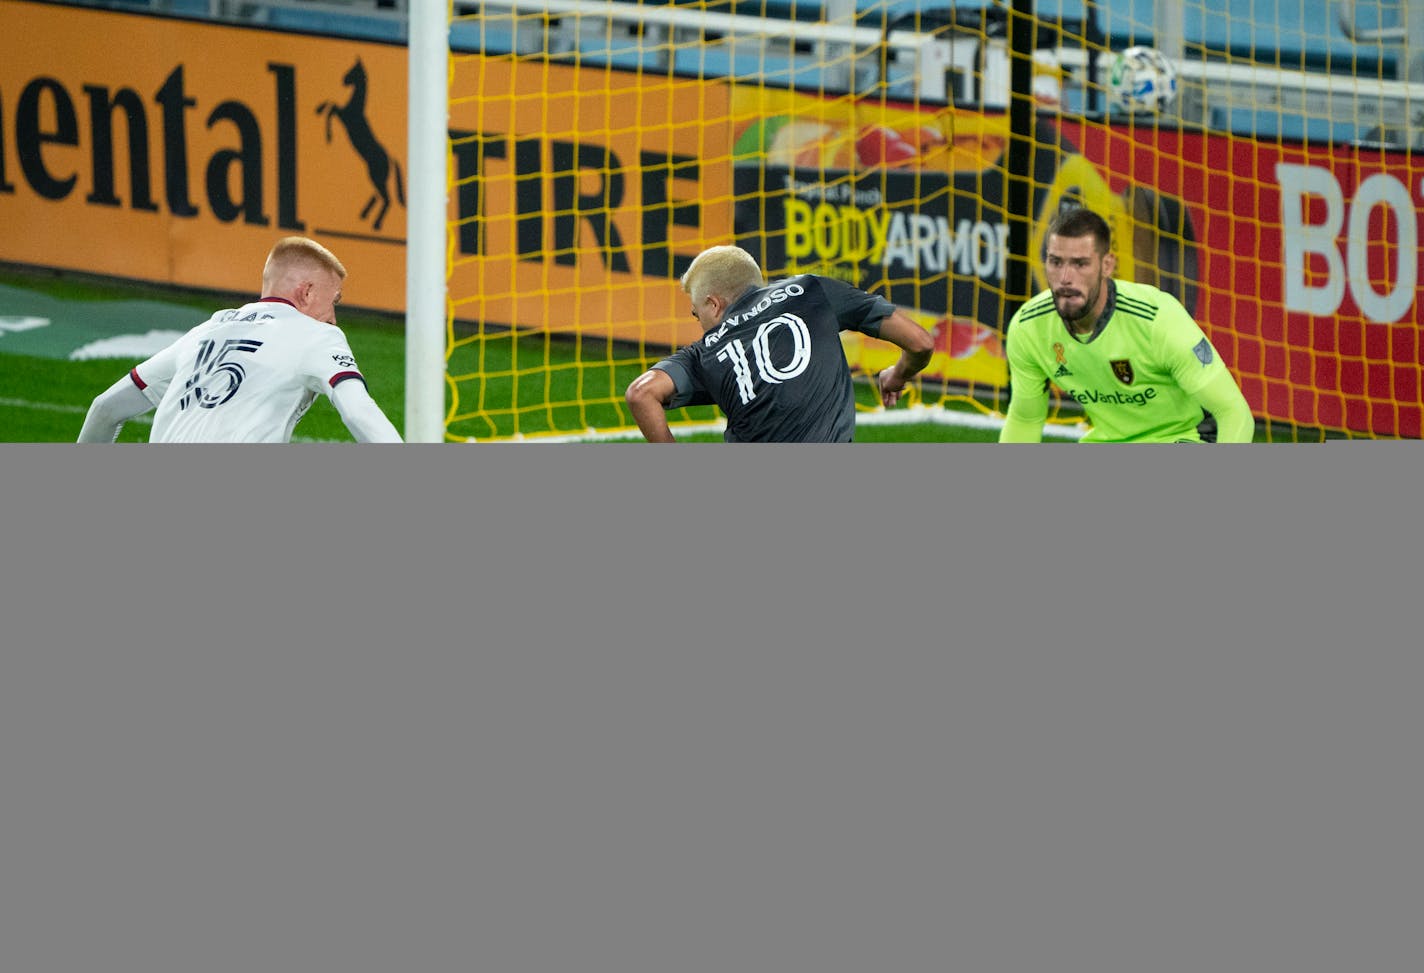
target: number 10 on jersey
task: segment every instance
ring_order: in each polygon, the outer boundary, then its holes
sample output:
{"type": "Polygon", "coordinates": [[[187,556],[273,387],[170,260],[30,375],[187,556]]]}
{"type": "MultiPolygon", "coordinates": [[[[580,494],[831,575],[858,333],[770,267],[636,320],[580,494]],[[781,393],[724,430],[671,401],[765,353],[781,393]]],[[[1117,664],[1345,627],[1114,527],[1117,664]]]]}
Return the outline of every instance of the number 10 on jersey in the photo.
{"type": "Polygon", "coordinates": [[[715,355],[718,360],[729,362],[734,371],[741,403],[746,404],[756,397],[756,387],[753,380],[753,368],[763,384],[779,384],[804,373],[810,361],[811,349],[810,331],[803,319],[793,314],[782,314],[761,324],[750,342],[752,354],[749,358],[743,339],[732,339],[715,355]],[[770,336],[775,329],[784,326],[790,331],[793,345],[790,361],[784,366],[779,366],[771,360],[770,336]]]}

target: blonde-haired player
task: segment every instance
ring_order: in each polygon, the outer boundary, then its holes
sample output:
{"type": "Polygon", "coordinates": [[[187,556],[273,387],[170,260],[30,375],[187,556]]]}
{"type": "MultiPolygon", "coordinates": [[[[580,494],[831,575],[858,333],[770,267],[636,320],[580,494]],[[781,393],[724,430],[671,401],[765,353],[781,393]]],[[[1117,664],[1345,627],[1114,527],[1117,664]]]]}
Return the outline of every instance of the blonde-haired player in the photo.
{"type": "Polygon", "coordinates": [[[294,236],[280,239],[269,252],[263,268],[261,298],[238,308],[224,309],[136,367],[93,400],[77,440],[81,442],[114,442],[126,421],[157,408],[149,442],[290,442],[294,427],[320,394],[327,395],[357,442],[402,442],[399,433],[370,395],[347,340],[335,319],[347,270],[330,250],[310,238],[294,236]]]}
{"type": "Polygon", "coordinates": [[[931,334],[884,298],[833,278],[803,273],[767,284],[755,258],[742,248],[724,245],[707,248],[694,259],[680,281],[691,302],[691,310],[704,332],[702,338],[652,366],[629,385],[624,396],[643,435],[650,442],[675,442],[665,411],[687,405],[716,403],[728,417],[724,439],[729,442],[851,442],[855,431],[855,394],[840,332],[852,329],[901,347],[900,359],[876,375],[876,387],[883,406],[894,406],[908,382],[928,364],[934,349],[931,334]]]}

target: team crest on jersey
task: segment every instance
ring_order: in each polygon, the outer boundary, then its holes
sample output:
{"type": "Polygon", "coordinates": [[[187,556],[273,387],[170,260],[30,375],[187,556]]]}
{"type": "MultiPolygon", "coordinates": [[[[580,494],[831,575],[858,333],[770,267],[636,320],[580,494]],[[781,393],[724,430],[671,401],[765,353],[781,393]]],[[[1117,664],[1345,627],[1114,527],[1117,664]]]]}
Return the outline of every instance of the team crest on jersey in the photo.
{"type": "Polygon", "coordinates": [[[1131,385],[1135,377],[1133,367],[1130,360],[1124,359],[1109,361],[1114,374],[1123,384],[1131,385]]]}
{"type": "Polygon", "coordinates": [[[1196,356],[1201,362],[1203,366],[1211,365],[1213,358],[1213,351],[1208,339],[1204,338],[1194,346],[1193,350],[1196,356]]]}
{"type": "Polygon", "coordinates": [[[1055,342],[1053,348],[1055,356],[1058,366],[1054,373],[1055,378],[1070,376],[1073,374],[1066,365],[1066,356],[1064,347],[1061,343],[1055,342]]]}

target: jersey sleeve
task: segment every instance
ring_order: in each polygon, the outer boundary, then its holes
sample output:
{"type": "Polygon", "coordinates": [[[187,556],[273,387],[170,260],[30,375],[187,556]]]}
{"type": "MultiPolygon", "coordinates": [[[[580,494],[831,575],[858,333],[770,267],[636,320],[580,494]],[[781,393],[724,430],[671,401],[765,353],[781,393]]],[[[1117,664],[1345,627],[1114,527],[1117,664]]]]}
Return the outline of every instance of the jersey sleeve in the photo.
{"type": "Polygon", "coordinates": [[[303,370],[312,389],[320,391],[329,397],[336,386],[347,380],[354,379],[365,383],[364,377],[357,365],[354,354],[343,331],[335,325],[325,325],[320,337],[309,346],[303,359],[303,370]]]}
{"type": "Polygon", "coordinates": [[[133,383],[155,407],[159,404],[175,376],[179,366],[180,348],[184,339],[178,339],[150,357],[132,368],[129,376],[133,383]]]}
{"type": "Polygon", "coordinates": [[[817,277],[824,295],[829,302],[842,330],[854,330],[875,338],[879,338],[882,320],[894,312],[895,306],[885,298],[862,290],[836,278],[817,277]]]}
{"type": "Polygon", "coordinates": [[[371,396],[364,382],[343,382],[333,388],[330,399],[353,437],[360,443],[401,443],[402,439],[399,433],[371,396]]]}
{"type": "Polygon", "coordinates": [[[154,406],[133,380],[131,372],[128,377],[121,378],[94,399],[88,411],[76,442],[83,443],[115,442],[123,426],[128,420],[152,410],[154,406]]]}
{"type": "Polygon", "coordinates": [[[676,390],[665,408],[671,409],[689,406],[710,404],[714,401],[709,391],[705,389],[698,377],[700,371],[696,366],[696,360],[690,347],[684,347],[651,367],[665,372],[673,381],[676,390]]]}
{"type": "Polygon", "coordinates": [[[1255,421],[1248,403],[1235,380],[1228,371],[1223,370],[1205,384],[1196,394],[1197,402],[1213,415],[1217,423],[1217,443],[1249,443],[1254,439],[1255,421]]]}
{"type": "Polygon", "coordinates": [[[1019,317],[1015,315],[1005,332],[1005,351],[1008,364],[1010,389],[1010,402],[1005,425],[1000,435],[1000,442],[1038,442],[1042,440],[1043,425],[1047,418],[1049,401],[1048,390],[1049,378],[1030,354],[1026,339],[1014,340],[1019,317]]]}
{"type": "Polygon", "coordinates": [[[1163,293],[1158,311],[1159,331],[1161,338],[1160,353],[1164,363],[1181,389],[1194,396],[1211,382],[1229,371],[1207,336],[1183,306],[1172,295],[1163,293]]]}

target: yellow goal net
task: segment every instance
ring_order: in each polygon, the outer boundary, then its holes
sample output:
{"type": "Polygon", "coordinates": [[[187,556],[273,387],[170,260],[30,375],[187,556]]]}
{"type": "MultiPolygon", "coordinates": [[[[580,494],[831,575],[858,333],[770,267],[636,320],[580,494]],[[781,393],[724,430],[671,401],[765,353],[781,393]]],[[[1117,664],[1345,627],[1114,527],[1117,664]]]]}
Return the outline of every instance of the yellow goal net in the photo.
{"type": "MultiPolygon", "coordinates": [[[[1035,257],[1047,221],[1064,206],[1092,205],[1114,225],[1121,275],[1157,284],[1186,303],[1236,373],[1268,438],[1420,435],[1422,367],[1417,291],[1419,166],[1414,156],[1419,81],[1408,76],[1406,18],[1346,4],[1353,21],[1321,19],[1305,2],[902,4],[883,2],[634,2],[630,0],[487,0],[447,4],[445,196],[440,202],[446,292],[438,438],[453,441],[618,435],[633,428],[622,391],[649,364],[700,335],[677,279],[704,246],[734,242],[755,253],[769,277],[805,271],[838,276],[891,298],[935,334],[936,357],[915,388],[923,406],[967,405],[991,417],[1007,404],[1004,327],[1013,309],[1042,285],[1035,257]],[[1140,46],[1163,56],[1164,76],[1134,61],[1130,77],[1118,55],[1140,46]]],[[[891,346],[847,334],[846,351],[858,373],[873,373],[895,357],[891,346]]],[[[674,425],[717,425],[715,409],[681,410],[674,425]]],[[[1071,425],[1079,416],[1067,401],[1054,417],[1071,425]]]]}

